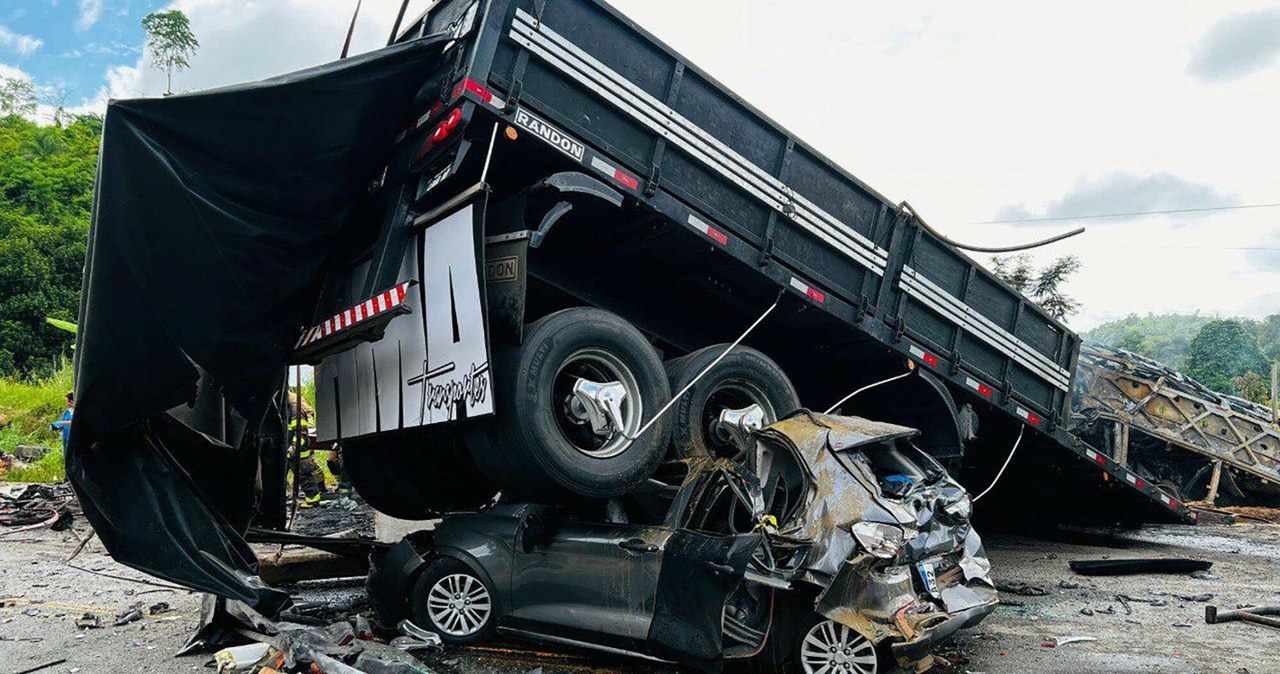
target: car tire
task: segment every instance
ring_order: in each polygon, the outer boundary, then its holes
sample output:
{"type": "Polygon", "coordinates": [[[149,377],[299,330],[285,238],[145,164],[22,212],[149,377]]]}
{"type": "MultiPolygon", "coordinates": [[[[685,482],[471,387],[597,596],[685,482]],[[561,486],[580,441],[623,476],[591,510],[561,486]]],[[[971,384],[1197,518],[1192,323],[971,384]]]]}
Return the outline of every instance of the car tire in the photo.
{"type": "Polygon", "coordinates": [[[467,430],[467,441],[477,465],[507,496],[532,501],[561,502],[579,497],[610,498],[630,492],[654,474],[665,453],[671,419],[669,413],[635,439],[629,439],[669,401],[670,393],[660,358],[645,336],[621,317],[596,308],[573,308],[551,314],[526,327],[522,345],[497,352],[494,359],[495,417],[467,430]],[[581,412],[573,408],[571,388],[579,378],[603,383],[620,382],[628,393],[622,404],[624,433],[596,434],[581,412]]]}
{"type": "Polygon", "coordinates": [[[411,597],[414,623],[418,626],[438,634],[443,642],[452,645],[469,645],[483,642],[492,635],[497,619],[497,610],[493,589],[471,567],[459,560],[448,557],[437,557],[424,569],[413,586],[411,597]]]}
{"type": "MultiPolygon", "coordinates": [[[[716,456],[731,457],[737,453],[727,438],[714,430],[713,424],[722,409],[735,409],[757,404],[765,409],[766,423],[771,423],[800,407],[799,398],[793,385],[780,366],[759,350],[739,345],[733,350],[680,398],[671,413],[674,417],[671,438],[671,453],[677,458],[716,456]]],[[[673,395],[684,389],[701,371],[715,361],[730,345],[722,344],[704,348],[682,357],[667,362],[665,366],[673,395]]]]}
{"type": "Polygon", "coordinates": [[[845,674],[887,674],[896,668],[886,648],[879,647],[864,635],[842,624],[816,613],[812,613],[799,623],[788,669],[793,674],[817,674],[823,670],[845,674]]]}

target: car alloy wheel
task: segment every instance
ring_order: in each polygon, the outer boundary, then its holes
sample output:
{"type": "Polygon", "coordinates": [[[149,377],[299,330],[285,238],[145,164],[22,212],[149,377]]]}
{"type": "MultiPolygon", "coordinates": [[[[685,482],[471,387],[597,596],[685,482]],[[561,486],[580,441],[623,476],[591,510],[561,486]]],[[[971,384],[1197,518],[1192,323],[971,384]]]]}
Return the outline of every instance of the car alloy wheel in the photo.
{"type": "Polygon", "coordinates": [[[487,625],[492,612],[492,601],[489,593],[481,581],[468,574],[458,573],[441,577],[429,590],[427,598],[427,613],[435,628],[452,637],[468,637],[478,633],[487,625]]]}
{"type": "Polygon", "coordinates": [[[876,674],[878,667],[877,654],[873,643],[863,635],[844,625],[827,618],[816,623],[806,634],[802,642],[800,657],[804,674],[876,674]]]}

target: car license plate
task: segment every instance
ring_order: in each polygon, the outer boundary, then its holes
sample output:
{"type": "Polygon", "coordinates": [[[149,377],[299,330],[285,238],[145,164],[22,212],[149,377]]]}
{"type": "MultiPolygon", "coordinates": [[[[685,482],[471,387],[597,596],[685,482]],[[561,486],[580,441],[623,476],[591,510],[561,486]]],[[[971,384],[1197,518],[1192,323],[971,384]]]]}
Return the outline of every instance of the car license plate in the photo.
{"type": "Polygon", "coordinates": [[[916,564],[918,572],[926,590],[929,594],[937,596],[938,592],[937,581],[933,562],[920,562],[916,564]]]}

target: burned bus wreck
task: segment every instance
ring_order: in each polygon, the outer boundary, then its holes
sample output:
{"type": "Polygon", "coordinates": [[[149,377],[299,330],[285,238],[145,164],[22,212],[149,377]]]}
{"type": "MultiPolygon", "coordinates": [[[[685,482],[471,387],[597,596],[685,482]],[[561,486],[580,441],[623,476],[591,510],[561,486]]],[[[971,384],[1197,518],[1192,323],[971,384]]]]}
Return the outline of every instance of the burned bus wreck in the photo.
{"type": "Polygon", "coordinates": [[[447,517],[435,530],[412,536],[377,558],[369,582],[370,598],[382,621],[393,624],[409,617],[453,643],[476,643],[496,633],[644,656],[715,670],[723,659],[760,658],[781,670],[813,674],[834,667],[862,674],[885,671],[892,661],[917,672],[930,664],[930,650],[957,630],[975,624],[996,608],[997,597],[979,536],[969,524],[969,496],[937,463],[911,446],[914,429],[852,417],[817,415],[802,410],[761,430],[740,436],[751,459],[744,464],[708,458],[685,460],[687,475],[679,486],[654,486],[599,505],[501,504],[485,512],[447,517]]]}

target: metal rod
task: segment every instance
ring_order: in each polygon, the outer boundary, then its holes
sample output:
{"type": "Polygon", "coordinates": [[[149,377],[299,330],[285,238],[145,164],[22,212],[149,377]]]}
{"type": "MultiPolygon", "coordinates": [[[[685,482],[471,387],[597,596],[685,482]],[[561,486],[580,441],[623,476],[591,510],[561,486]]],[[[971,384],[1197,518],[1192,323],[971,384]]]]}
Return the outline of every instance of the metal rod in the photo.
{"type": "Polygon", "coordinates": [[[1280,363],[1274,362],[1271,365],[1271,394],[1270,399],[1273,421],[1273,425],[1280,425],[1280,363]]]}
{"type": "Polygon", "coordinates": [[[1213,463],[1213,470],[1210,481],[1208,494],[1206,499],[1211,505],[1215,505],[1220,483],[1222,471],[1222,461],[1218,460],[1213,463]]]}

